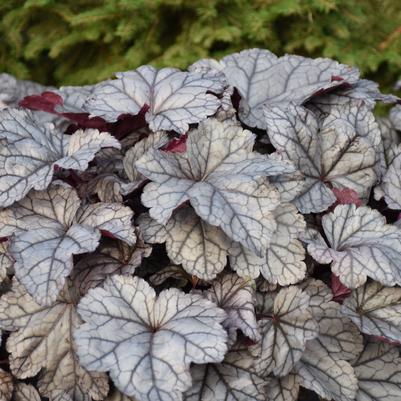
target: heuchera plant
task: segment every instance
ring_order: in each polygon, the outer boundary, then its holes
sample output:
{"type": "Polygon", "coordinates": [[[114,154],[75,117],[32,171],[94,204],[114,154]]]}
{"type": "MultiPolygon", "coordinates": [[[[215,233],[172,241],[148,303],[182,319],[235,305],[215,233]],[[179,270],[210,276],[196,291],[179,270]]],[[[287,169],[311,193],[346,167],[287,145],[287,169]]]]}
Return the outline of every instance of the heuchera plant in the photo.
{"type": "Polygon", "coordinates": [[[401,208],[401,105],[392,107],[388,118],[376,119],[372,111],[377,101],[396,104],[398,97],[380,94],[377,84],[360,78],[357,70],[328,59],[311,59],[290,55],[278,57],[266,50],[251,49],[216,60],[200,60],[185,70],[144,66],[93,86],[50,88],[0,75],[0,293],[0,328],[4,331],[0,357],[0,400],[103,401],[280,401],[315,400],[313,392],[326,401],[401,401],[401,363],[398,347],[401,341],[401,226],[398,218],[401,208]]]}

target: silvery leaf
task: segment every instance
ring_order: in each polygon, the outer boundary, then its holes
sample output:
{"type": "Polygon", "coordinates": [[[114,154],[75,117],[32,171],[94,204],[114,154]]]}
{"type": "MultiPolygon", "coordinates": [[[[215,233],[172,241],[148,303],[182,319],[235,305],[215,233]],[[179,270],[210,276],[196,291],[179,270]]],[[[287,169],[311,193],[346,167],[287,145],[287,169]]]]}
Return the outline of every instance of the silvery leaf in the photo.
{"type": "Polygon", "coordinates": [[[297,196],[293,202],[302,213],[319,212],[324,211],[335,202],[336,198],[330,187],[339,188],[349,188],[355,190],[361,198],[367,197],[371,188],[376,181],[379,161],[376,152],[381,143],[380,132],[372,114],[362,103],[351,103],[332,109],[330,114],[320,121],[312,112],[300,106],[291,105],[286,108],[273,107],[265,108],[265,116],[267,124],[269,138],[276,149],[294,163],[305,178],[302,190],[297,196]]]}
{"type": "Polygon", "coordinates": [[[155,291],[142,279],[135,277],[114,275],[106,281],[103,288],[92,289],[80,302],[78,306],[79,313],[86,323],[74,333],[81,364],[89,370],[101,372],[110,371],[110,376],[119,390],[127,395],[137,397],[139,401],[168,400],[181,400],[181,393],[190,388],[191,380],[189,369],[190,363],[222,362],[227,349],[226,343],[227,335],[220,323],[226,318],[225,313],[214,304],[198,295],[192,294],[185,294],[176,289],[165,290],[156,297],[155,291]]]}
{"type": "Polygon", "coordinates": [[[319,93],[339,86],[345,83],[350,84],[357,82],[359,74],[357,69],[351,68],[332,60],[323,58],[311,59],[293,55],[286,55],[279,58],[269,51],[260,49],[250,49],[224,57],[220,62],[224,67],[222,71],[226,77],[228,84],[235,87],[241,96],[239,115],[241,121],[250,126],[265,129],[266,123],[263,114],[263,105],[286,105],[293,103],[300,105],[319,93]]]}
{"type": "Polygon", "coordinates": [[[342,311],[344,315],[348,316],[363,333],[376,336],[384,337],[390,340],[401,342],[401,288],[397,287],[393,288],[389,287],[384,287],[378,283],[372,282],[353,291],[350,297],[345,300],[342,306],[342,311]]]}
{"type": "Polygon", "coordinates": [[[53,176],[54,166],[82,171],[88,167],[88,163],[94,158],[97,151],[104,147],[120,147],[119,142],[109,134],[92,129],[76,131],[73,135],[65,135],[56,129],[53,124],[40,124],[33,118],[33,114],[27,110],[10,109],[0,110],[0,203],[2,207],[9,206],[14,202],[23,198],[31,189],[42,190],[48,188],[53,176]]]}
{"type": "Polygon", "coordinates": [[[116,74],[117,79],[106,81],[98,85],[85,104],[86,110],[92,114],[102,117],[109,121],[116,121],[121,114],[138,114],[144,106],[148,107],[145,117],[152,131],[165,130],[174,130],[180,133],[185,133],[188,129],[189,124],[198,122],[215,113],[220,104],[220,100],[214,95],[206,92],[221,93],[226,83],[215,76],[201,73],[182,72],[174,68],[164,68],[159,70],[149,65],[144,65],[133,71],[122,72],[116,74]]]}
{"type": "Polygon", "coordinates": [[[398,401],[401,396],[401,362],[397,348],[386,344],[380,343],[368,342],[365,347],[361,355],[352,363],[358,380],[358,391],[356,397],[356,401],[398,401]]]}
{"type": "Polygon", "coordinates": [[[261,256],[267,245],[275,228],[275,223],[271,213],[278,204],[279,196],[276,190],[261,177],[293,171],[292,165],[252,151],[255,138],[253,134],[227,121],[221,123],[213,118],[199,124],[198,128],[189,133],[186,153],[168,153],[155,150],[151,150],[136,163],[137,170],[154,182],[147,185],[142,196],[142,203],[150,208],[149,215],[161,224],[166,224],[172,213],[179,205],[188,200],[200,218],[213,226],[218,226],[232,239],[243,244],[247,248],[261,256]]]}
{"type": "Polygon", "coordinates": [[[71,299],[61,298],[49,306],[44,307],[37,304],[19,283],[15,280],[13,284],[13,290],[2,297],[0,301],[0,327],[12,332],[7,341],[7,349],[10,354],[10,367],[14,376],[21,379],[33,377],[39,373],[38,388],[42,396],[47,397],[55,390],[61,390],[72,396],[75,401],[88,401],[105,397],[108,391],[108,380],[105,374],[86,371],[79,363],[72,334],[81,322],[71,299]]]}
{"type": "Polygon", "coordinates": [[[27,289],[37,302],[48,305],[55,301],[60,290],[73,267],[73,255],[94,251],[98,245],[101,234],[100,230],[105,230],[116,238],[120,239],[131,245],[135,242],[136,237],[131,221],[133,213],[131,209],[120,204],[99,203],[82,207],[74,188],[58,185],[52,185],[45,191],[31,191],[28,196],[8,209],[1,211],[0,235],[8,236],[14,233],[11,239],[9,249],[10,254],[15,260],[15,275],[27,289]]]}

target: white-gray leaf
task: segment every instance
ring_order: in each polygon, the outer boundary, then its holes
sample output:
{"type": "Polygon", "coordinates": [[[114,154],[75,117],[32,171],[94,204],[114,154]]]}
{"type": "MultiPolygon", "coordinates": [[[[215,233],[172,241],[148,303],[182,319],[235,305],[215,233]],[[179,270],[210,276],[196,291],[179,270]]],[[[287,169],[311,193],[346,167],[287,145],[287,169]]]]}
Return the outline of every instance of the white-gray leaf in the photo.
{"type": "Polygon", "coordinates": [[[251,282],[239,277],[235,274],[224,274],[212,282],[212,287],[205,292],[205,296],[227,312],[228,318],[223,322],[223,326],[229,329],[237,329],[241,330],[243,334],[255,342],[259,341],[261,337],[256,319],[255,310],[255,285],[251,282]]]}
{"type": "Polygon", "coordinates": [[[139,141],[132,147],[127,151],[124,157],[123,162],[124,169],[127,176],[131,183],[137,181],[141,182],[146,178],[137,171],[135,165],[136,161],[145,154],[150,149],[158,149],[164,146],[169,142],[169,138],[167,134],[163,131],[159,131],[139,141]]]}
{"type": "Polygon", "coordinates": [[[256,370],[265,376],[271,372],[276,376],[284,376],[289,373],[294,366],[300,359],[305,349],[306,342],[316,337],[318,333],[318,326],[312,315],[309,305],[309,295],[296,286],[292,286],[280,290],[274,299],[274,302],[268,309],[267,304],[264,305],[262,318],[259,322],[262,332],[262,340],[260,345],[254,346],[259,353],[259,357],[255,366],[256,370]]]}
{"type": "Polygon", "coordinates": [[[264,257],[260,258],[239,244],[235,242],[229,250],[230,267],[237,272],[240,276],[256,278],[260,273],[268,282],[285,286],[285,285],[294,284],[302,280],[305,276],[306,270],[306,266],[304,262],[305,256],[305,251],[301,243],[297,238],[305,228],[305,222],[302,215],[298,213],[295,207],[289,203],[282,203],[273,212],[277,225],[277,227],[273,235],[264,257]]]}
{"type": "Polygon", "coordinates": [[[287,375],[288,376],[271,378],[268,383],[267,388],[267,401],[297,401],[299,392],[299,384],[297,376],[291,373],[287,375]]]}
{"type": "Polygon", "coordinates": [[[183,268],[190,274],[204,280],[212,280],[223,270],[227,263],[227,250],[231,242],[220,228],[212,226],[201,220],[195,213],[192,208],[181,208],[175,212],[165,227],[155,221],[146,214],[141,215],[137,221],[137,223],[144,234],[145,240],[150,243],[161,243],[166,242],[166,247],[168,255],[172,262],[176,264],[182,264],[183,268]]]}
{"type": "Polygon", "coordinates": [[[397,348],[386,344],[380,343],[368,342],[365,346],[362,354],[352,363],[358,380],[358,391],[356,397],[356,401],[399,401],[401,398],[401,361],[397,348]]]}
{"type": "Polygon", "coordinates": [[[279,58],[267,50],[255,49],[250,49],[224,57],[220,63],[224,66],[223,71],[230,86],[235,86],[241,96],[239,112],[240,119],[249,126],[265,129],[266,123],[263,117],[263,105],[286,105],[290,103],[301,105],[319,92],[333,88],[345,83],[350,84],[357,82],[359,75],[358,70],[341,64],[333,60],[321,58],[311,59],[293,55],[286,55],[279,58]]]}
{"type": "Polygon", "coordinates": [[[176,289],[164,290],[157,298],[155,291],[142,279],[135,277],[114,275],[106,281],[103,288],[92,289],[79,303],[78,310],[82,318],[87,322],[78,329],[75,334],[81,364],[91,370],[104,372],[110,370],[110,376],[119,390],[128,395],[137,397],[141,401],[166,400],[170,401],[181,400],[181,393],[190,387],[191,381],[189,370],[190,363],[222,362],[227,349],[227,334],[220,324],[226,317],[225,313],[214,304],[198,295],[192,294],[185,294],[176,289]]]}
{"type": "Polygon", "coordinates": [[[77,288],[84,294],[91,288],[94,288],[102,284],[107,277],[113,274],[131,275],[141,263],[143,259],[149,256],[152,250],[150,246],[144,244],[141,238],[139,238],[135,246],[130,246],[123,242],[101,245],[97,251],[84,257],[75,265],[71,275],[71,279],[77,288]]]}
{"type": "Polygon", "coordinates": [[[100,230],[104,230],[129,244],[133,244],[136,240],[134,229],[131,223],[133,213],[131,209],[120,204],[114,204],[100,203],[84,207],[79,211],[80,201],[74,189],[66,186],[52,185],[45,191],[31,191],[28,196],[11,207],[0,212],[0,235],[8,236],[14,233],[9,246],[10,255],[15,259],[15,275],[27,289],[37,302],[47,305],[51,304],[56,298],[73,266],[72,255],[95,251],[101,236],[100,230]]]}
{"type": "Polygon", "coordinates": [[[189,133],[186,153],[175,154],[151,150],[136,163],[137,169],[144,175],[155,182],[147,185],[142,196],[142,201],[145,206],[150,207],[150,215],[161,224],[166,224],[175,208],[189,199],[198,216],[213,226],[218,226],[232,239],[243,244],[247,248],[261,256],[267,245],[276,226],[271,212],[279,204],[279,193],[262,177],[295,171],[292,165],[252,151],[255,135],[228,121],[220,122],[214,119],[209,119],[199,124],[198,128],[189,133]]]}
{"type": "Polygon", "coordinates": [[[265,115],[269,138],[276,149],[282,153],[295,164],[305,178],[301,193],[295,198],[294,203],[302,213],[319,212],[323,211],[333,204],[336,198],[334,194],[326,184],[336,188],[350,188],[356,191],[361,198],[367,197],[371,188],[376,181],[379,164],[378,154],[381,143],[380,132],[372,114],[362,102],[355,102],[332,109],[330,114],[321,121],[310,111],[300,106],[290,105],[286,108],[274,107],[265,107],[265,115]]]}
{"type": "Polygon", "coordinates": [[[178,71],[174,68],[164,68],[159,70],[146,64],[133,71],[116,73],[117,80],[110,80],[96,86],[95,90],[85,103],[86,110],[92,114],[102,117],[109,121],[116,121],[121,114],[138,114],[144,105],[150,108],[146,113],[145,117],[152,131],[165,130],[174,130],[180,133],[185,133],[188,129],[189,124],[198,122],[215,113],[220,104],[220,100],[216,96],[207,93],[208,91],[218,94],[224,89],[225,82],[214,75],[178,71]]]}
{"type": "Polygon", "coordinates": [[[342,306],[342,312],[354,322],[363,333],[377,336],[381,336],[393,341],[397,341],[401,342],[401,288],[397,287],[382,287],[379,283],[373,282],[353,291],[350,297],[345,300],[342,306]]]}
{"type": "Polygon", "coordinates": [[[358,329],[342,312],[340,304],[336,302],[332,301],[333,296],[331,290],[321,281],[311,279],[301,285],[310,297],[310,301],[309,305],[314,319],[318,322],[319,330],[319,335],[311,341],[318,343],[333,359],[340,360],[351,360],[358,356],[363,348],[363,338],[358,329]]]}
{"type": "Polygon", "coordinates": [[[27,96],[42,93],[43,91],[52,89],[32,81],[24,80],[18,80],[13,76],[9,74],[5,73],[0,73],[0,102],[9,107],[17,107],[20,100],[27,96]]]}
{"type": "Polygon", "coordinates": [[[36,389],[33,385],[29,385],[21,382],[17,382],[15,385],[13,396],[13,401],[41,401],[40,395],[39,394],[36,389]]]}
{"type": "Polygon", "coordinates": [[[108,391],[108,380],[105,374],[87,371],[79,364],[72,335],[73,332],[81,322],[76,310],[73,299],[67,294],[50,306],[44,307],[37,304],[34,300],[15,279],[12,290],[0,299],[0,327],[12,332],[7,341],[7,349],[10,354],[10,367],[14,376],[21,379],[34,377],[39,373],[38,388],[42,396],[48,397],[55,391],[61,391],[67,393],[75,401],[87,401],[104,399],[108,391]]]}
{"type": "Polygon", "coordinates": [[[92,129],[76,131],[73,135],[64,135],[51,124],[39,124],[34,118],[32,113],[26,110],[10,109],[0,110],[0,205],[4,207],[10,205],[14,202],[21,199],[32,189],[41,190],[46,189],[52,180],[54,166],[79,170],[85,170],[89,162],[94,158],[97,151],[104,147],[120,147],[119,142],[109,134],[92,129]]]}
{"type": "Polygon", "coordinates": [[[354,370],[348,361],[335,359],[317,343],[312,341],[307,343],[306,349],[301,359],[295,367],[294,371],[301,386],[313,391],[321,397],[325,399],[337,401],[347,401],[354,400],[358,389],[358,382],[354,370]]]}
{"type": "Polygon", "coordinates": [[[319,248],[322,249],[326,260],[332,259],[332,270],[339,278],[342,283],[349,288],[356,288],[364,284],[368,276],[385,285],[391,286],[401,283],[401,229],[393,225],[386,224],[385,218],[377,211],[365,206],[358,207],[352,205],[338,205],[333,212],[323,216],[322,224],[330,249],[324,251],[322,247],[321,240],[317,239],[319,248]]]}
{"type": "Polygon", "coordinates": [[[226,354],[224,361],[218,364],[197,365],[191,368],[193,383],[192,387],[184,394],[184,401],[266,401],[266,382],[257,373],[253,368],[254,359],[247,349],[236,346],[226,354]]]}

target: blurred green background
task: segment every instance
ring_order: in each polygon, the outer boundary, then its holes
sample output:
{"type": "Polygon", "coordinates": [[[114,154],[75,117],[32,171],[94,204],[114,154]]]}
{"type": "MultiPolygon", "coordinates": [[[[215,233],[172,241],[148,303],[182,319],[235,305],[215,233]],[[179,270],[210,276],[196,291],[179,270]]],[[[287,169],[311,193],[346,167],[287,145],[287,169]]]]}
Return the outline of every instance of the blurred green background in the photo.
{"type": "Polygon", "coordinates": [[[32,79],[45,84],[80,84],[93,83],[112,76],[112,72],[130,69],[146,63],[151,63],[157,66],[174,66],[184,68],[197,59],[210,56],[217,57],[249,47],[262,47],[281,55],[287,52],[314,57],[322,56],[334,58],[342,62],[359,67],[364,76],[379,81],[385,90],[390,90],[396,80],[401,77],[401,0],[175,0],[0,0],[0,69],[25,79],[32,79]]]}

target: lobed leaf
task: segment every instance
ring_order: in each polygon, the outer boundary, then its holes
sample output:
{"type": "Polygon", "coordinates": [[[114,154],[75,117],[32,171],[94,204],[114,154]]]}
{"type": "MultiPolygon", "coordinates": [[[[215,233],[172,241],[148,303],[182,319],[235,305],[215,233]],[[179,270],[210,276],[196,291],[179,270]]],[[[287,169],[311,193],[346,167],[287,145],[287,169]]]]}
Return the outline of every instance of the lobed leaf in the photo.
{"type": "Polygon", "coordinates": [[[157,298],[154,290],[142,279],[135,277],[113,275],[106,281],[103,288],[92,289],[80,302],[78,309],[80,315],[87,322],[78,329],[75,334],[81,364],[89,369],[102,372],[110,371],[110,376],[119,390],[127,395],[136,397],[140,400],[180,400],[182,392],[190,387],[191,380],[189,372],[190,362],[197,363],[218,362],[223,359],[227,349],[226,343],[227,335],[220,323],[226,318],[225,313],[211,302],[198,295],[185,294],[176,289],[162,291],[157,298]]]}
{"type": "Polygon", "coordinates": [[[137,115],[143,107],[147,107],[145,117],[152,131],[167,130],[174,130],[183,134],[188,130],[189,124],[200,122],[208,116],[214,114],[220,104],[219,98],[207,92],[218,94],[223,90],[225,82],[215,77],[205,74],[183,72],[173,68],[165,68],[158,70],[151,66],[147,65],[138,68],[138,70],[116,73],[117,80],[109,80],[97,85],[93,92],[86,101],[85,108],[91,114],[104,118],[108,121],[116,121],[120,115],[127,114],[137,115]]]}

